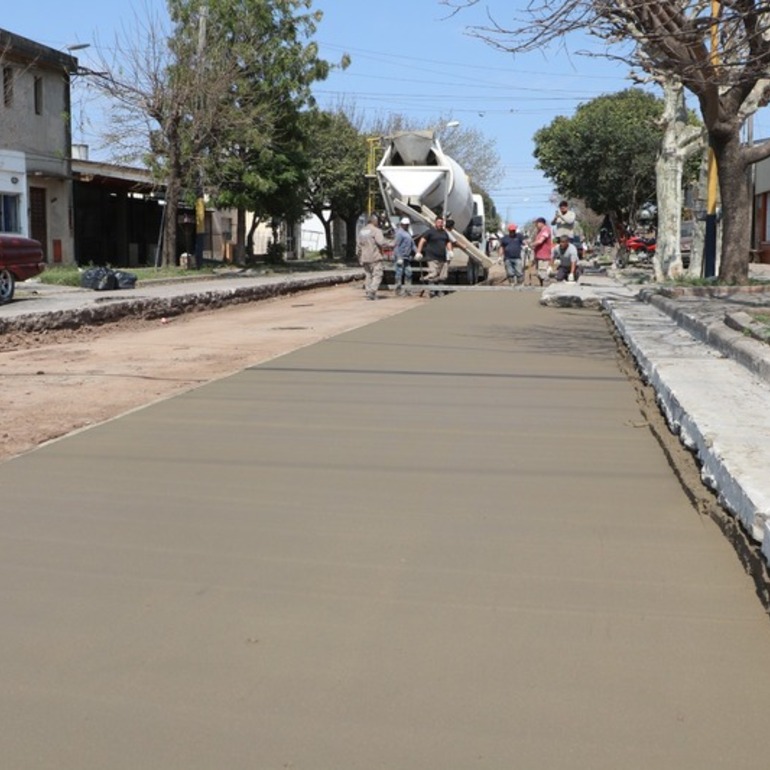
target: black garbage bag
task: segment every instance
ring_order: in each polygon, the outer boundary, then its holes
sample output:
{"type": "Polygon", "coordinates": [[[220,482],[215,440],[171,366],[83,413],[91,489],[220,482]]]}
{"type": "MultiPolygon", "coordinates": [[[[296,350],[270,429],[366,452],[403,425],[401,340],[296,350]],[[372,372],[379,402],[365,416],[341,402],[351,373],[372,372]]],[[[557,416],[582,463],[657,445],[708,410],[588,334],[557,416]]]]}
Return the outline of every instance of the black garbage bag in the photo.
{"type": "Polygon", "coordinates": [[[117,282],[114,271],[109,268],[103,267],[90,268],[84,271],[81,276],[81,287],[101,291],[112,290],[117,288],[117,282]]]}
{"type": "Polygon", "coordinates": [[[114,274],[117,284],[117,289],[134,289],[137,281],[137,276],[134,274],[126,271],[116,270],[114,274]]]}

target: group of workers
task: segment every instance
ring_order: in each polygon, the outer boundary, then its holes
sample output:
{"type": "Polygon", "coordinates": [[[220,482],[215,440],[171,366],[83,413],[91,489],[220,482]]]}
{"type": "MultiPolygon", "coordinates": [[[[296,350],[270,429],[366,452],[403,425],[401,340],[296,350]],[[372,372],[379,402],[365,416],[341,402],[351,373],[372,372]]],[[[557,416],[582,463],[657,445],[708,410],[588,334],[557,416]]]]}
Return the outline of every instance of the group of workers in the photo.
{"type": "MultiPolygon", "coordinates": [[[[385,261],[393,260],[395,273],[395,292],[402,295],[412,283],[412,261],[425,262],[426,270],[421,278],[431,296],[439,296],[442,292],[435,287],[446,281],[456,239],[452,220],[437,216],[433,225],[422,233],[416,242],[410,232],[410,218],[401,217],[393,241],[386,238],[380,226],[378,215],[372,214],[359,233],[356,252],[365,273],[365,291],[367,300],[375,300],[383,278],[385,261]]],[[[549,228],[544,218],[538,218],[535,223],[536,231],[530,245],[532,252],[532,262],[541,285],[553,275],[557,281],[576,281],[580,273],[578,252],[573,242],[576,218],[567,201],[561,201],[549,228]]],[[[509,224],[507,234],[497,244],[497,255],[504,264],[509,284],[520,285],[524,283],[526,262],[525,255],[525,236],[519,232],[516,224],[509,224]]]]}
{"type": "Polygon", "coordinates": [[[525,257],[525,249],[528,245],[532,253],[531,263],[541,286],[553,275],[557,281],[575,282],[580,276],[579,254],[574,242],[576,225],[576,216],[574,211],[570,209],[568,201],[563,200],[556,211],[549,228],[544,217],[540,217],[535,220],[535,233],[530,245],[526,243],[526,236],[518,230],[518,226],[514,223],[508,224],[508,233],[500,239],[497,248],[499,258],[503,261],[509,283],[513,285],[523,285],[525,278],[525,269],[528,261],[525,257]]]}

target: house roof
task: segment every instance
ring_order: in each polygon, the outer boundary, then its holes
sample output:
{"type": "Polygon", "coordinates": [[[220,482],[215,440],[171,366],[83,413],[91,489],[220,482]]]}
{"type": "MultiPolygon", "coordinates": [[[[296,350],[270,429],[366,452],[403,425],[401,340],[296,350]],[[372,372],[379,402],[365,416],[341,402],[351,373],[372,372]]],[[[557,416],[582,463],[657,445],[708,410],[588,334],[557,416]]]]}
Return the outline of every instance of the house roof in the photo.
{"type": "Polygon", "coordinates": [[[56,49],[51,48],[1,28],[0,29],[0,59],[30,64],[34,64],[42,69],[63,70],[71,74],[77,73],[78,63],[77,58],[56,49]]]}
{"type": "Polygon", "coordinates": [[[78,159],[73,159],[71,167],[74,180],[90,184],[98,184],[115,190],[119,189],[137,192],[150,193],[162,188],[147,169],[132,167],[97,161],[78,159]]]}

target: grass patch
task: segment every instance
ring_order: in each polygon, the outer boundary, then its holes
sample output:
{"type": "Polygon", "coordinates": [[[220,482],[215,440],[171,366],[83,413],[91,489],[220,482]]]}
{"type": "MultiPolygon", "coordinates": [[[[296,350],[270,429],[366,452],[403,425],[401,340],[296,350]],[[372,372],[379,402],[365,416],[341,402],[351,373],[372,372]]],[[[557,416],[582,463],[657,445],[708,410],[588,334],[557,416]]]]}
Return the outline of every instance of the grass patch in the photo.
{"type": "MultiPolygon", "coordinates": [[[[173,266],[156,268],[150,267],[112,268],[123,270],[137,276],[137,282],[152,280],[183,278],[197,276],[216,275],[226,271],[236,273],[243,271],[253,271],[269,273],[285,274],[331,270],[346,266],[341,261],[310,258],[302,261],[284,261],[276,263],[255,261],[246,266],[221,263],[207,263],[199,270],[191,270],[173,266]]],[[[56,265],[47,267],[37,279],[43,284],[80,287],[81,272],[92,265],[85,267],[56,265]]]]}
{"type": "MultiPolygon", "coordinates": [[[[41,283],[52,285],[71,286],[80,287],[81,271],[87,269],[76,266],[65,266],[57,265],[47,267],[39,277],[41,283]]],[[[155,268],[151,267],[138,267],[136,268],[120,268],[137,276],[138,281],[163,278],[174,278],[192,275],[192,271],[176,267],[155,268]]],[[[214,270],[205,266],[201,271],[195,271],[195,274],[214,274],[214,270]]]]}

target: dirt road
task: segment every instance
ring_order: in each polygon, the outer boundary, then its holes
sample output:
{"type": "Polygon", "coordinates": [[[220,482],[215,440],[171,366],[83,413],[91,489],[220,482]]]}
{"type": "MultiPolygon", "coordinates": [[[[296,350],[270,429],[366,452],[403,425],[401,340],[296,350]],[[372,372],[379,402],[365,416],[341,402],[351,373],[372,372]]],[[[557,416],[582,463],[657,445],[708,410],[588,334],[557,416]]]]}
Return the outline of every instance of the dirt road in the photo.
{"type": "Polygon", "coordinates": [[[423,301],[420,297],[398,298],[386,294],[380,302],[364,302],[360,285],[356,284],[174,318],[167,322],[127,320],[110,325],[36,335],[14,335],[3,340],[0,362],[3,402],[0,411],[0,461],[8,459],[75,430],[110,419],[125,412],[184,391],[337,334],[404,311],[423,301]]]}

